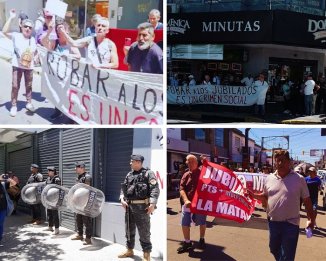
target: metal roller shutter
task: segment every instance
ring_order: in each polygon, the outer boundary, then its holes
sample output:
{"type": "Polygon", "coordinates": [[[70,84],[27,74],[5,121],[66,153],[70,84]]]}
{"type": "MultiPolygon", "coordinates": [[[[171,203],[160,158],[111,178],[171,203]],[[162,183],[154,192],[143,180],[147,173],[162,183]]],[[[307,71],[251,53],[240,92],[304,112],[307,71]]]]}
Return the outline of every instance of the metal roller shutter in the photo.
{"type": "Polygon", "coordinates": [[[107,159],[106,157],[108,167],[106,173],[105,191],[106,197],[106,201],[117,202],[119,201],[119,198],[121,185],[126,175],[130,170],[130,156],[133,150],[133,138],[134,130],[130,128],[131,129],[107,129],[107,159]]]}
{"type": "MultiPolygon", "coordinates": [[[[92,174],[90,169],[91,165],[92,153],[92,144],[93,140],[92,136],[93,130],[91,129],[63,129],[62,132],[62,185],[70,189],[76,182],[76,175],[74,162],[79,161],[84,161],[86,164],[86,171],[92,174]]],[[[70,229],[75,230],[75,222],[74,213],[70,211],[62,211],[61,213],[62,221],[61,225],[70,229]]]]}

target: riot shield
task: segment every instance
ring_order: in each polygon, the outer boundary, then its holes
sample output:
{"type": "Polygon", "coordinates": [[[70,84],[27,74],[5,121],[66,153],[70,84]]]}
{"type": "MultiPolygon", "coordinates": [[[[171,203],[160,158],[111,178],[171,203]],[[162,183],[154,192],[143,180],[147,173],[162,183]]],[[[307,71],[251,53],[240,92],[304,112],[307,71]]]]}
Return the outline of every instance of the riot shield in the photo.
{"type": "Polygon", "coordinates": [[[33,183],[25,185],[22,190],[21,193],[22,200],[26,203],[32,205],[41,203],[41,198],[42,190],[44,189],[45,185],[44,181],[39,183],[33,183]]]}
{"type": "Polygon", "coordinates": [[[102,211],[104,204],[105,200],[105,196],[102,191],[88,185],[81,183],[75,185],[69,190],[68,197],[68,208],[75,212],[75,213],[91,217],[97,217],[102,211]]]}
{"type": "Polygon", "coordinates": [[[43,190],[41,196],[42,203],[45,208],[50,209],[59,210],[66,209],[67,207],[67,198],[69,190],[69,189],[59,185],[55,184],[48,184],[43,190]]]}

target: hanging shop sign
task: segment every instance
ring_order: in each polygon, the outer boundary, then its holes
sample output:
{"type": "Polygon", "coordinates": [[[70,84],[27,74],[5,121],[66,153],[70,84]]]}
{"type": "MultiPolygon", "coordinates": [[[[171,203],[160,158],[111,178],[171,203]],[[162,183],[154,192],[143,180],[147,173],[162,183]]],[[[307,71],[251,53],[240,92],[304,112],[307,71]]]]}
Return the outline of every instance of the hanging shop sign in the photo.
{"type": "Polygon", "coordinates": [[[192,13],[168,14],[168,22],[167,26],[168,44],[187,43],[239,43],[259,42],[264,43],[271,41],[272,19],[272,12],[268,11],[250,11],[246,12],[232,12],[210,13],[192,13]]]}

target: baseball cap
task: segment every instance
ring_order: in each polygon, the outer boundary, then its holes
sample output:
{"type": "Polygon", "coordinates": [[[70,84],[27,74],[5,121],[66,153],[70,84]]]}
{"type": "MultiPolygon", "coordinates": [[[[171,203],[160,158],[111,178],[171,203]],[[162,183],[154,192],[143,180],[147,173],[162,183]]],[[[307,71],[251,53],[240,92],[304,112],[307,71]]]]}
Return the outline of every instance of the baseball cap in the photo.
{"type": "Polygon", "coordinates": [[[36,164],[31,164],[32,169],[33,168],[37,168],[38,169],[40,167],[36,164]]]}
{"type": "Polygon", "coordinates": [[[188,78],[194,78],[194,76],[193,75],[189,75],[188,78]]]}
{"type": "Polygon", "coordinates": [[[44,17],[53,17],[53,14],[49,11],[44,9],[44,17]]]}
{"type": "Polygon", "coordinates": [[[135,155],[131,155],[131,160],[138,161],[144,162],[142,161],[144,161],[144,157],[143,156],[138,154],[133,154],[135,155]]]}
{"type": "Polygon", "coordinates": [[[75,162],[75,167],[83,167],[84,169],[85,165],[85,162],[83,161],[79,161],[75,162]]]}
{"type": "Polygon", "coordinates": [[[47,170],[54,171],[57,169],[53,166],[49,166],[48,165],[47,170]]]}
{"type": "Polygon", "coordinates": [[[22,24],[22,26],[28,25],[26,26],[34,27],[34,22],[32,20],[28,19],[24,19],[21,24],[22,24]]]}
{"type": "Polygon", "coordinates": [[[309,167],[308,171],[316,172],[316,168],[314,167],[309,167]]]}

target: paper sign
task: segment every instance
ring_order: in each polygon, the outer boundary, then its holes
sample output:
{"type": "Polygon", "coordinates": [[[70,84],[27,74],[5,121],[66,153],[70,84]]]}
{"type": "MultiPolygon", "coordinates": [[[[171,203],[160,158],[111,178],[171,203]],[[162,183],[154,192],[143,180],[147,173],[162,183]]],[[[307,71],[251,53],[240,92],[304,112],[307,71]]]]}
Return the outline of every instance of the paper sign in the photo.
{"type": "Polygon", "coordinates": [[[59,0],[48,0],[46,4],[45,9],[46,10],[53,14],[58,16],[64,19],[67,11],[68,4],[65,3],[59,0]]]}

